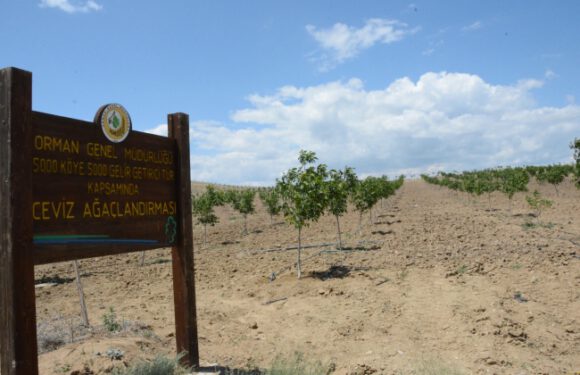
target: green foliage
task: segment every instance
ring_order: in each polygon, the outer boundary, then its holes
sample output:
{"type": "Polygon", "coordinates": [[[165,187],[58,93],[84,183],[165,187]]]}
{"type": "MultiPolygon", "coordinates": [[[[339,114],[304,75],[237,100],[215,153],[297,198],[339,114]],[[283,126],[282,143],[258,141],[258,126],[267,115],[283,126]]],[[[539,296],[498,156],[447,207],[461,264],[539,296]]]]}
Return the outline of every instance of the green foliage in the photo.
{"type": "Polygon", "coordinates": [[[575,182],[576,187],[580,189],[580,138],[575,138],[573,142],[570,145],[570,147],[573,151],[573,157],[575,161],[575,163],[573,171],[575,182]]]}
{"type": "Polygon", "coordinates": [[[127,368],[115,368],[112,372],[113,375],[183,375],[188,374],[191,372],[179,365],[179,359],[184,356],[182,354],[175,359],[170,359],[159,355],[150,361],[141,361],[127,368]]]}
{"type": "Polygon", "coordinates": [[[197,217],[199,223],[205,225],[216,225],[219,221],[214,212],[214,207],[221,206],[225,203],[225,197],[223,193],[218,191],[212,186],[208,185],[204,193],[196,197],[192,197],[192,209],[193,215],[197,217]]]}
{"type": "Polygon", "coordinates": [[[215,215],[214,208],[215,206],[212,202],[210,197],[204,193],[197,197],[192,197],[192,211],[193,215],[197,217],[197,221],[205,226],[209,224],[213,226],[219,222],[219,218],[215,215]]]}
{"type": "Polygon", "coordinates": [[[254,197],[255,199],[255,190],[251,189],[245,189],[243,190],[230,190],[226,191],[225,196],[225,201],[231,205],[233,209],[239,212],[243,216],[244,220],[244,234],[248,234],[247,227],[247,216],[255,212],[254,197]]]}
{"type": "Polygon", "coordinates": [[[262,190],[259,192],[259,196],[267,211],[270,216],[272,222],[274,216],[278,215],[281,210],[280,199],[280,195],[277,189],[271,188],[266,190],[262,190]]]}
{"type": "Polygon", "coordinates": [[[344,170],[330,170],[326,185],[326,189],[328,206],[328,211],[336,218],[338,238],[338,245],[339,249],[342,249],[342,244],[339,218],[348,211],[348,198],[355,190],[357,183],[357,177],[353,169],[346,166],[344,170]]]}
{"type": "Polygon", "coordinates": [[[331,372],[332,370],[331,366],[323,366],[320,362],[310,363],[304,360],[304,356],[300,353],[295,353],[294,358],[288,359],[281,357],[277,357],[274,361],[270,370],[266,371],[265,375],[325,375],[331,372]]]}
{"type": "Polygon", "coordinates": [[[300,163],[299,167],[292,168],[285,173],[281,178],[277,180],[276,188],[280,193],[282,203],[281,209],[287,222],[294,226],[298,231],[298,253],[297,268],[298,278],[301,278],[301,266],[300,262],[301,246],[301,229],[313,221],[317,221],[321,216],[326,208],[327,198],[326,191],[326,180],[328,173],[327,168],[325,164],[313,165],[317,158],[314,152],[301,150],[298,159],[300,163]]]}
{"type": "Polygon", "coordinates": [[[327,186],[328,212],[335,216],[341,216],[347,212],[348,204],[348,199],[357,186],[357,176],[353,169],[346,166],[344,170],[330,170],[328,177],[327,186]]]}
{"type": "Polygon", "coordinates": [[[314,152],[301,150],[299,155],[300,167],[290,169],[279,179],[277,179],[277,189],[280,193],[281,199],[281,209],[287,221],[297,229],[301,229],[312,221],[317,221],[323,213],[326,207],[325,181],[328,174],[326,164],[320,164],[316,166],[312,165],[317,159],[314,152]]]}
{"type": "Polygon", "coordinates": [[[385,199],[394,194],[397,189],[401,187],[404,182],[404,176],[402,175],[394,181],[389,181],[387,176],[383,176],[379,178],[375,177],[368,177],[361,181],[359,181],[351,195],[351,200],[362,219],[363,213],[368,211],[371,215],[371,221],[372,219],[372,209],[381,199],[385,199]]]}
{"type": "Polygon", "coordinates": [[[221,206],[225,203],[225,197],[223,193],[218,191],[212,185],[208,185],[205,192],[198,196],[192,196],[192,213],[197,219],[197,223],[204,225],[204,243],[207,243],[207,225],[213,226],[219,222],[219,220],[214,211],[214,207],[221,206]]]}
{"type": "Polygon", "coordinates": [[[117,320],[117,316],[113,308],[114,307],[110,307],[108,312],[107,312],[102,316],[103,322],[103,324],[106,330],[111,333],[120,331],[122,327],[120,323],[117,320]]]}
{"type": "Polygon", "coordinates": [[[358,183],[354,192],[352,195],[352,201],[356,209],[361,215],[365,212],[370,211],[379,200],[382,193],[379,179],[375,177],[368,177],[358,183]]]}
{"type": "Polygon", "coordinates": [[[496,171],[500,181],[499,184],[499,189],[511,200],[516,192],[526,192],[529,181],[529,176],[525,169],[519,168],[504,168],[506,169],[496,171]]]}
{"type": "Polygon", "coordinates": [[[254,197],[255,199],[255,190],[251,189],[245,189],[238,191],[231,191],[233,199],[229,201],[234,209],[243,215],[247,215],[255,213],[254,197]]]}
{"type": "Polygon", "coordinates": [[[553,185],[555,189],[557,194],[558,194],[557,184],[558,185],[563,182],[563,181],[569,174],[573,172],[574,168],[569,165],[552,165],[541,168],[537,171],[536,176],[537,180],[542,183],[547,182],[553,185]]]}
{"type": "Polygon", "coordinates": [[[533,196],[526,196],[526,200],[531,208],[535,210],[536,212],[536,217],[539,218],[541,214],[544,209],[552,207],[553,202],[551,200],[545,199],[542,197],[540,193],[536,190],[535,189],[532,195],[533,196]]]}

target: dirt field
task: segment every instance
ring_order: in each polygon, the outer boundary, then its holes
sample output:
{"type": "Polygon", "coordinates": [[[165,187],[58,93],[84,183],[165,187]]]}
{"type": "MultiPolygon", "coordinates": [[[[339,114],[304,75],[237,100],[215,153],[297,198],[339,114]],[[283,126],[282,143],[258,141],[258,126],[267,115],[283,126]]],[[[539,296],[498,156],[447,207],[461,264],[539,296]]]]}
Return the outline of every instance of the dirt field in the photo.
{"type": "MultiPolygon", "coordinates": [[[[554,207],[541,214],[538,225],[521,193],[515,196],[513,210],[509,214],[507,197],[493,193],[489,211],[487,196],[473,203],[464,196],[420,181],[407,181],[395,197],[376,210],[373,224],[365,214],[362,230],[357,234],[358,216],[355,212],[342,218],[343,240],[358,251],[336,253],[331,246],[310,248],[304,251],[303,279],[297,281],[294,269],[287,268],[296,260],[296,251],[261,251],[296,244],[296,232],[277,217],[273,226],[261,206],[248,223],[251,234],[242,237],[242,218],[227,207],[219,210],[220,224],[208,230],[208,246],[201,246],[202,227],[195,225],[195,250],[200,352],[202,362],[237,368],[269,366],[276,355],[290,356],[297,350],[307,358],[335,364],[337,374],[414,374],[421,365],[447,365],[466,374],[567,374],[580,369],[580,192],[569,183],[560,186],[558,197],[552,186],[540,186],[540,191],[554,202],[554,207]]],[[[173,299],[169,250],[148,251],[144,267],[139,267],[139,253],[80,261],[92,331],[78,329],[80,311],[72,264],[64,263],[36,267],[36,278],[40,281],[60,278],[58,285],[37,287],[37,309],[41,346],[49,348],[51,342],[75,340],[57,349],[40,354],[40,374],[99,374],[138,358],[149,358],[159,353],[174,355],[173,299]],[[103,317],[112,307],[124,330],[114,334],[104,333],[103,317]]],[[[304,245],[336,241],[335,220],[327,216],[304,231],[304,245]]]]}

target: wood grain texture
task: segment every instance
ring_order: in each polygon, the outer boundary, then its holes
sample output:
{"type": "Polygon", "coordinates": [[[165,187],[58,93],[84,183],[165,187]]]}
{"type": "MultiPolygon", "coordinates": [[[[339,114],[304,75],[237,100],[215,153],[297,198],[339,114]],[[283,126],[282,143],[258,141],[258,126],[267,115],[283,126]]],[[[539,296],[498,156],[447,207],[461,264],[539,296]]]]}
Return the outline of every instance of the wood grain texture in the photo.
{"type": "Polygon", "coordinates": [[[197,327],[193,245],[191,187],[189,141],[189,118],[187,114],[178,113],[168,115],[168,125],[169,137],[176,141],[178,160],[178,205],[179,209],[178,222],[179,242],[172,249],[173,282],[175,310],[176,337],[177,353],[185,352],[186,356],[182,358],[184,364],[199,369],[199,355],[197,327]]]}
{"type": "Polygon", "coordinates": [[[30,215],[31,194],[30,159],[32,78],[31,73],[14,68],[0,69],[0,261],[0,346],[0,371],[2,375],[38,375],[38,370],[34,276],[34,267],[32,253],[32,219],[30,215]]]}

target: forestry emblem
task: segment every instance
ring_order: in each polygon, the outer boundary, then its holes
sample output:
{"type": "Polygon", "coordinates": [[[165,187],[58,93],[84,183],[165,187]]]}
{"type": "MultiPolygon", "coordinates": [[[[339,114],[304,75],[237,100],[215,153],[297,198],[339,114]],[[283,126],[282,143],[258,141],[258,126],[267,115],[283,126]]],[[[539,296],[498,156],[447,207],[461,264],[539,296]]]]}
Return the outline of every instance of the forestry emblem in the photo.
{"type": "Polygon", "coordinates": [[[131,128],[131,121],[128,113],[124,107],[118,104],[107,104],[99,109],[96,117],[96,121],[101,127],[106,138],[115,143],[119,143],[125,140],[129,133],[131,128]]]}

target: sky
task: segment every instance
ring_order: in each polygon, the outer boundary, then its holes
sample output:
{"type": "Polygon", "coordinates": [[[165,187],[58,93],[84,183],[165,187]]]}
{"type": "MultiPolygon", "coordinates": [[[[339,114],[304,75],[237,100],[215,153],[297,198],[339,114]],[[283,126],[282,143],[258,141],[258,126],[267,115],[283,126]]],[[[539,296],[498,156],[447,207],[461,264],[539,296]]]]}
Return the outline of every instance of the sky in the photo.
{"type": "Polygon", "coordinates": [[[134,130],[166,135],[167,113],[184,112],[190,115],[191,180],[238,185],[271,185],[289,168],[297,165],[298,150],[312,150],[329,168],[353,167],[359,176],[433,173],[440,170],[457,171],[503,166],[540,165],[571,162],[570,142],[580,135],[580,1],[495,1],[297,0],[200,1],[196,0],[150,1],[120,0],[0,0],[2,47],[0,51],[0,67],[13,66],[33,72],[33,110],[91,121],[98,108],[105,103],[121,103],[131,115],[134,130]]]}

